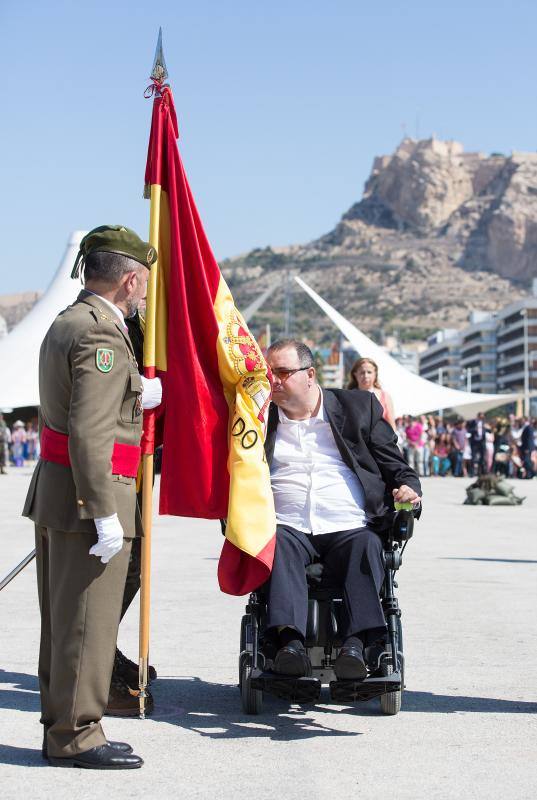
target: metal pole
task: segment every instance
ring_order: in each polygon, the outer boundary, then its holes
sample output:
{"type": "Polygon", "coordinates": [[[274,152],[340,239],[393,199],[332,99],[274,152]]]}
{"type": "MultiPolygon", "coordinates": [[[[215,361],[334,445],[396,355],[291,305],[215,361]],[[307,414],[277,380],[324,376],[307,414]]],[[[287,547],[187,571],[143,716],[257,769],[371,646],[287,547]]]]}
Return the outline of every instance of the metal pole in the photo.
{"type": "Polygon", "coordinates": [[[34,549],[9,573],[0,581],[0,591],[4,589],[29,563],[33,560],[36,555],[36,550],[34,549]]]}
{"type": "MultiPolygon", "coordinates": [[[[443,386],[443,368],[439,366],[438,371],[438,382],[440,386],[443,386]]],[[[443,408],[438,409],[438,416],[443,419],[443,408]]]]}
{"type": "Polygon", "coordinates": [[[284,306],[284,337],[287,338],[290,336],[291,326],[291,278],[290,271],[286,270],[285,283],[284,306]]]}

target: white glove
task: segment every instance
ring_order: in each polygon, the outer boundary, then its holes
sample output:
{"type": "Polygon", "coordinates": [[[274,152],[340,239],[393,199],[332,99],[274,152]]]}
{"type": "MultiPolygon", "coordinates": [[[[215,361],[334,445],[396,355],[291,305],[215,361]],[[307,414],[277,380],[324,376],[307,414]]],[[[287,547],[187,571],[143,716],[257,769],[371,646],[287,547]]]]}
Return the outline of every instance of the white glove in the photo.
{"type": "Polygon", "coordinates": [[[102,563],[107,564],[113,556],[120,552],[123,546],[123,539],[124,533],[116,513],[110,516],[102,518],[94,518],[96,528],[99,542],[90,548],[89,554],[94,555],[101,558],[102,563]]]}
{"type": "Polygon", "coordinates": [[[141,376],[143,386],[142,397],[142,405],[144,409],[152,409],[158,406],[162,400],[162,384],[160,378],[146,378],[145,376],[141,376]]]}

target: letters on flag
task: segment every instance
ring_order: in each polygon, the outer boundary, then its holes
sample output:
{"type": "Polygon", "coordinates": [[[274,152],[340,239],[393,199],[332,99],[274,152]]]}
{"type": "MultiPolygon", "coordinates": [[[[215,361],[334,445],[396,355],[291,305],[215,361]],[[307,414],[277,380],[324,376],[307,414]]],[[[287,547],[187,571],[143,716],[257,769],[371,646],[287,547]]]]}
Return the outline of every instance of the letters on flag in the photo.
{"type": "MultiPolygon", "coordinates": [[[[235,306],[210,247],[187,180],[177,146],[178,129],[171,88],[156,84],[145,181],[151,198],[151,243],[157,248],[155,354],[154,363],[144,363],[147,376],[159,375],[163,383],[163,451],[160,494],[160,513],[192,517],[227,518],[226,537],[219,562],[218,577],[223,592],[242,595],[256,588],[269,577],[274,554],[276,522],[268,468],[264,453],[266,417],[271,389],[268,368],[260,349],[235,306]]],[[[153,429],[151,416],[146,423],[145,452],[153,451],[153,429]]]]}

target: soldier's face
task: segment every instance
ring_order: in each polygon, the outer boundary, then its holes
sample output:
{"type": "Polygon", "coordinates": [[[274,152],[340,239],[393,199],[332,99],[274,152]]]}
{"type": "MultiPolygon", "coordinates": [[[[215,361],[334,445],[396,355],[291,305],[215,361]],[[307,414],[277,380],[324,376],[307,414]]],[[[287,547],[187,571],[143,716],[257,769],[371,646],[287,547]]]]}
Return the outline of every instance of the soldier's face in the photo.
{"type": "Polygon", "coordinates": [[[127,294],[126,299],[126,303],[128,311],[128,316],[133,315],[136,311],[141,302],[145,299],[147,291],[147,285],[149,274],[149,270],[142,266],[131,274],[125,286],[127,294]]]}

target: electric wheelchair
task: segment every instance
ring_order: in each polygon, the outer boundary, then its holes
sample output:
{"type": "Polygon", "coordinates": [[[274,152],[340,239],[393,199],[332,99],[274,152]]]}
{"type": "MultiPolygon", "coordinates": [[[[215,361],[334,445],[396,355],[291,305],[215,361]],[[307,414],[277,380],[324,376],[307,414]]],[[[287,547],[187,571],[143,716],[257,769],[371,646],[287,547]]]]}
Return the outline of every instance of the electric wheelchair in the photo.
{"type": "Polygon", "coordinates": [[[340,622],[343,599],[339,588],[323,584],[322,563],[315,563],[306,568],[308,580],[308,618],[305,645],[312,664],[312,676],[299,678],[271,672],[273,653],[264,643],[266,616],[266,602],[262,587],[250,595],[241,623],[239,669],[239,686],[243,711],[248,714],[261,714],[264,693],[271,694],[297,704],[315,703],[319,700],[322,686],[328,684],[333,703],[344,704],[380,698],[381,712],[387,715],[395,715],[400,711],[404,684],[404,663],[401,612],[393,590],[398,587],[394,576],[401,565],[404,550],[413,533],[414,515],[411,504],[396,504],[396,511],[391,529],[382,535],[385,576],[380,596],[388,630],[383,639],[364,644],[364,657],[369,671],[363,680],[337,680],[333,668],[334,662],[343,643],[337,626],[340,622]]]}

